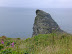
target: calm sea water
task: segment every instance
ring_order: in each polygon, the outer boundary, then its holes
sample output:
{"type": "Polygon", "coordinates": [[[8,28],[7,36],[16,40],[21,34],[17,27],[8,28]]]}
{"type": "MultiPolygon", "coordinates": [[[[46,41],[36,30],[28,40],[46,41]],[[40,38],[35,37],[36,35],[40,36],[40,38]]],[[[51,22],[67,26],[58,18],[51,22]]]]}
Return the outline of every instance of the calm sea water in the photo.
{"type": "MultiPolygon", "coordinates": [[[[0,8],[0,36],[4,35],[8,37],[15,38],[28,38],[32,36],[32,35],[33,29],[32,31],[34,20],[36,15],[35,10],[36,12],[36,9],[30,8],[0,8]]],[[[72,33],[72,23],[71,25],[72,21],[72,9],[62,8],[46,8],[48,9],[39,8],[42,10],[46,11],[46,12],[51,14],[52,18],[57,22],[60,27],[60,28],[69,33],[72,33]]]]}

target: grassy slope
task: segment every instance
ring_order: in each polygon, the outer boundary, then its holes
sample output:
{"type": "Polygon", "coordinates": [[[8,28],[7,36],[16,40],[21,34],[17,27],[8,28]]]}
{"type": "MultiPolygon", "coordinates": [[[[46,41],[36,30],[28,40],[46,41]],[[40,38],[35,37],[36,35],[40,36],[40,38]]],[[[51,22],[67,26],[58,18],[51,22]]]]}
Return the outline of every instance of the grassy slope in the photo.
{"type": "MultiPolygon", "coordinates": [[[[30,38],[25,39],[27,40],[22,40],[14,39],[16,40],[11,39],[7,39],[11,42],[12,41],[16,42],[15,46],[13,49],[9,44],[8,48],[4,47],[5,48],[0,51],[3,52],[5,50],[10,48],[11,49],[13,54],[21,54],[22,51],[22,54],[26,54],[24,53],[28,54],[26,53],[31,54],[71,54],[72,52],[72,46],[71,48],[72,44],[72,35],[68,34],[57,34],[59,33],[55,34],[57,33],[53,33],[51,34],[41,34],[37,36],[30,38]]],[[[6,42],[6,44],[7,44],[7,43],[6,42]]]]}
{"type": "Polygon", "coordinates": [[[65,53],[70,54],[72,53],[72,46],[71,48],[72,44],[72,36],[68,34],[55,34],[51,33],[53,34],[49,34],[39,35],[34,37],[30,39],[26,39],[25,42],[27,43],[26,48],[28,52],[33,53],[34,51],[34,54],[67,54],[65,53]]]}

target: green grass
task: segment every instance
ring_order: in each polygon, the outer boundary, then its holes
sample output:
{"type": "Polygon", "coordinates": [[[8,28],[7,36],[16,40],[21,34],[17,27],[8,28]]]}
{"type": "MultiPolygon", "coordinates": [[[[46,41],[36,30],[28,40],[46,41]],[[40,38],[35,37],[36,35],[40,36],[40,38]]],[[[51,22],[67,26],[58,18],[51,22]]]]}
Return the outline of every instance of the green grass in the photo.
{"type": "Polygon", "coordinates": [[[5,54],[72,54],[72,35],[64,33],[60,34],[62,33],[52,33],[50,34],[41,34],[37,36],[30,38],[25,39],[27,40],[23,40],[19,38],[15,39],[17,38],[13,39],[15,38],[7,38],[3,41],[5,41],[5,44],[4,45],[0,44],[0,46],[4,47],[2,49],[1,47],[0,53],[5,54]],[[12,48],[10,44],[11,42],[15,42],[15,46],[13,47],[12,48]]]}

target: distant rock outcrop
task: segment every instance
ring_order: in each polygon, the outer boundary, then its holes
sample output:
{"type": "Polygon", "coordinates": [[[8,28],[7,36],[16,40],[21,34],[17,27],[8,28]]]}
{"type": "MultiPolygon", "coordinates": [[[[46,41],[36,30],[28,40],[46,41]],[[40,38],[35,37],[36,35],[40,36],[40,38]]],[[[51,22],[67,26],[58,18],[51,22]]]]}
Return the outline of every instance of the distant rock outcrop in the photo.
{"type": "Polygon", "coordinates": [[[33,36],[35,36],[39,34],[46,34],[58,31],[58,32],[62,32],[62,31],[59,27],[57,23],[53,20],[50,14],[45,12],[41,10],[36,10],[36,15],[33,27],[33,36]]]}

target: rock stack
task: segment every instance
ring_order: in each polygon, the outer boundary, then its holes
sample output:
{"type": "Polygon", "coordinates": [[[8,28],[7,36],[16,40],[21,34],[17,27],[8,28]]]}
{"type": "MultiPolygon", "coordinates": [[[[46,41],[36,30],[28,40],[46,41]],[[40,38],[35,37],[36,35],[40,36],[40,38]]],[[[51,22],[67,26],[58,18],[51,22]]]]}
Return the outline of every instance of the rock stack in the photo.
{"type": "Polygon", "coordinates": [[[63,31],[59,28],[59,27],[57,23],[53,20],[50,14],[45,12],[41,10],[36,10],[36,15],[33,27],[33,36],[35,36],[39,34],[46,34],[54,32],[58,32],[56,31],[61,32],[63,31]]]}

